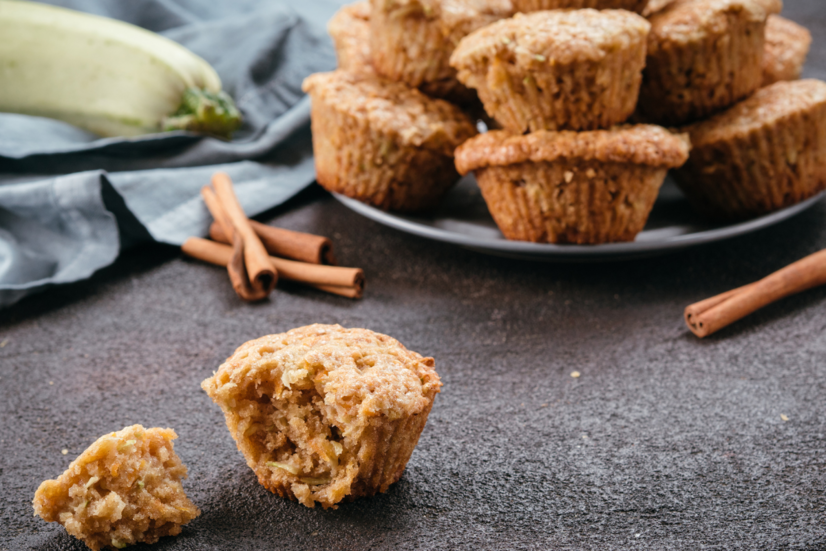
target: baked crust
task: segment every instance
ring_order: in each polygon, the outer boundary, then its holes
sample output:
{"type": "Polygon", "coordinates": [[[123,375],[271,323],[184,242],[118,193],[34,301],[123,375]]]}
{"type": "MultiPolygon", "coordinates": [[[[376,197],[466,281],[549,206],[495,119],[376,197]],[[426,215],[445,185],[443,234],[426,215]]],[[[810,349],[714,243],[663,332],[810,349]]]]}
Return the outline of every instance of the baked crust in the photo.
{"type": "Polygon", "coordinates": [[[621,9],[642,14],[650,0],[513,0],[514,8],[515,12],[529,13],[529,12],[560,9],[582,9],[586,8],[601,9],[621,9]]]}
{"type": "Polygon", "coordinates": [[[811,33],[804,27],[794,22],[777,15],[770,15],[767,20],[765,32],[765,45],[763,65],[763,87],[767,86],[775,82],[789,80],[797,80],[800,76],[811,45],[812,39],[811,33]]]}
{"type": "Polygon", "coordinates": [[[579,132],[566,131],[556,132],[540,131],[525,135],[514,135],[495,130],[468,141],[456,151],[457,168],[463,173],[473,170],[489,211],[507,239],[537,242],[591,244],[632,240],[643,229],[668,169],[683,164],[688,157],[689,145],[687,135],[675,135],[660,127],[642,125],[601,131],[579,132]]]}
{"type": "Polygon", "coordinates": [[[507,239],[545,243],[598,244],[602,243],[632,241],[645,225],[666,174],[667,168],[622,163],[588,162],[559,159],[553,162],[532,162],[484,168],[476,171],[476,178],[491,215],[507,239]]]}
{"type": "Polygon", "coordinates": [[[782,6],[778,0],[677,0],[649,18],[652,25],[648,40],[648,51],[640,97],[639,111],[645,120],[666,125],[679,125],[707,117],[734,104],[756,91],[761,86],[764,43],[764,29],[767,15],[782,6]]]}
{"type": "Polygon", "coordinates": [[[674,174],[681,188],[698,209],[710,216],[720,218],[743,218],[769,212],[805,200],[826,187],[826,83],[815,80],[778,82],[760,90],[748,99],[706,121],[688,127],[694,149],[687,164],[674,174]]]}
{"type": "Polygon", "coordinates": [[[626,120],[635,109],[645,58],[646,38],[650,25],[644,18],[624,10],[584,10],[542,11],[503,20],[476,31],[463,39],[451,57],[451,63],[458,71],[458,79],[478,92],[488,114],[513,133],[556,129],[589,130],[609,127],[626,120]]]}
{"type": "Polygon", "coordinates": [[[101,437],[72,462],[64,473],[55,480],[44,481],[36,491],[33,503],[36,514],[49,522],[58,522],[64,526],[69,534],[81,540],[94,551],[104,548],[119,549],[139,542],[153,543],[163,536],[180,534],[182,526],[199,515],[200,511],[187,497],[179,480],[186,477],[187,470],[173,450],[172,440],[178,437],[173,429],[147,428],[140,425],[134,425],[101,437]]]}
{"type": "Polygon", "coordinates": [[[305,79],[302,89],[312,97],[313,101],[323,103],[332,109],[369,125],[370,129],[392,138],[400,145],[418,147],[433,150],[450,157],[457,146],[476,133],[474,125],[463,111],[448,102],[428,97],[417,90],[373,75],[361,75],[340,71],[317,73],[305,79]]]}
{"type": "Polygon", "coordinates": [[[412,87],[418,87],[429,94],[450,99],[457,99],[461,102],[473,97],[456,79],[454,70],[449,66],[449,58],[456,45],[466,35],[499,19],[510,16],[514,11],[510,0],[371,0],[371,46],[374,68],[381,74],[392,80],[403,82],[412,87]]]}
{"type": "Polygon", "coordinates": [[[482,168],[494,166],[504,166],[528,162],[551,162],[563,159],[574,161],[593,161],[644,165],[653,167],[670,168],[681,166],[688,158],[690,147],[687,134],[673,134],[664,128],[652,125],[635,125],[603,130],[584,132],[562,131],[558,132],[540,131],[524,135],[513,135],[503,131],[492,131],[478,136],[464,143],[456,152],[456,165],[461,175],[482,168]]]}
{"type": "Polygon", "coordinates": [[[345,329],[337,325],[316,324],[246,342],[201,386],[224,412],[228,428],[249,465],[267,489],[282,496],[298,500],[309,508],[320,502],[325,508],[334,507],[342,500],[383,492],[401,476],[423,429],[435,397],[441,386],[433,361],[407,349],[393,338],[364,329],[345,329]]]}
{"type": "Polygon", "coordinates": [[[376,76],[354,74],[337,71],[314,75],[305,80],[304,88],[312,97],[312,127],[317,181],[325,188],[388,210],[415,211],[433,207],[458,178],[453,163],[453,152],[457,146],[477,133],[472,120],[457,107],[447,102],[429,97],[400,83],[391,82],[376,76]]]}
{"type": "Polygon", "coordinates": [[[371,60],[371,54],[369,38],[370,34],[370,4],[368,0],[364,0],[341,7],[329,22],[327,28],[333,40],[336,51],[338,69],[354,72],[374,72],[371,60]]]}

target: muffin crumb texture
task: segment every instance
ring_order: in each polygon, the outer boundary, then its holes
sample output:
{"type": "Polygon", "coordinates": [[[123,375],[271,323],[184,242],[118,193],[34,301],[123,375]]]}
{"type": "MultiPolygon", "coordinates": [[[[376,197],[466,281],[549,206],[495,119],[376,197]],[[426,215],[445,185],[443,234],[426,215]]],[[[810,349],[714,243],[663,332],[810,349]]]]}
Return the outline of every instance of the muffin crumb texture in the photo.
{"type": "Polygon", "coordinates": [[[514,11],[525,13],[539,11],[561,9],[582,9],[586,8],[601,9],[621,9],[638,13],[643,13],[649,3],[649,0],[513,0],[514,11]]]}
{"type": "Polygon", "coordinates": [[[317,181],[329,191],[337,192],[384,209],[414,211],[432,207],[458,179],[453,163],[453,154],[456,147],[477,133],[476,127],[468,116],[457,107],[445,101],[431,98],[400,83],[389,81],[380,77],[336,71],[316,74],[305,79],[304,88],[312,98],[312,129],[317,181]]]}
{"type": "Polygon", "coordinates": [[[338,68],[346,71],[357,72],[373,73],[369,40],[370,3],[366,0],[346,5],[339,9],[328,24],[328,31],[335,45],[338,68]]]}
{"type": "Polygon", "coordinates": [[[400,478],[423,429],[435,396],[441,386],[433,361],[407,349],[395,339],[364,329],[345,329],[336,325],[311,325],[281,334],[262,337],[242,345],[202,387],[224,412],[228,427],[240,450],[264,487],[280,496],[295,499],[310,508],[319,503],[326,508],[335,507],[340,501],[385,491],[400,478]]]}
{"type": "Polygon", "coordinates": [[[811,45],[812,39],[811,33],[804,27],[794,22],[777,15],[770,15],[767,20],[765,32],[765,48],[763,66],[763,83],[764,87],[779,81],[795,80],[799,78],[811,45]]]}
{"type": "Polygon", "coordinates": [[[765,25],[768,14],[778,11],[783,5],[777,0],[677,0],[650,17],[652,27],[649,35],[646,64],[640,96],[639,111],[645,120],[659,124],[674,126],[700,120],[727,108],[750,95],[760,87],[763,77],[763,57],[765,46],[765,25]]]}
{"type": "Polygon", "coordinates": [[[662,128],[653,126],[628,126],[605,131],[579,132],[553,132],[541,131],[518,137],[501,131],[492,131],[471,140],[457,150],[457,165],[462,174],[473,169],[490,213],[507,239],[536,242],[588,244],[630,241],[643,229],[668,169],[683,164],[688,157],[689,145],[686,135],[674,135],[662,128]]]}
{"type": "Polygon", "coordinates": [[[172,440],[178,437],[173,429],[147,428],[140,425],[134,425],[101,437],[71,463],[68,469],[57,479],[44,481],[37,490],[33,503],[36,514],[48,522],[60,522],[69,534],[81,540],[94,551],[105,548],[118,549],[137,543],[155,543],[160,537],[179,534],[182,526],[199,515],[200,511],[186,496],[180,480],[186,477],[187,470],[173,450],[172,440]]]}
{"type": "Polygon", "coordinates": [[[699,210],[714,218],[736,219],[759,215],[800,202],[826,188],[826,83],[815,80],[780,81],[760,90],[751,97],[722,113],[687,128],[694,146],[689,161],[674,174],[678,183],[689,199],[699,210]]]}
{"type": "Polygon", "coordinates": [[[628,11],[583,9],[570,11],[540,11],[503,20],[474,32],[461,41],[451,57],[451,63],[458,71],[458,79],[468,87],[476,89],[487,113],[512,133],[541,130],[591,130],[610,127],[626,120],[633,112],[637,102],[646,53],[646,42],[650,24],[643,18],[628,11]]]}

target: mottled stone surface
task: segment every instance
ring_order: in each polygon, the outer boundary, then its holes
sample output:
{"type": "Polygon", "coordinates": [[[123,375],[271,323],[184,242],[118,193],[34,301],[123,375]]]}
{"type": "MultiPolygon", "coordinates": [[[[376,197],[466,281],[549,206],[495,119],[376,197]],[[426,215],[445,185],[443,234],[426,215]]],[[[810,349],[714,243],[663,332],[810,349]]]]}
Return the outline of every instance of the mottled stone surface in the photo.
{"type": "MultiPolygon", "coordinates": [[[[155,246],[134,250],[89,282],[51,290],[0,313],[0,549],[83,550],[61,527],[33,517],[30,503],[38,483],[61,473],[73,458],[100,435],[134,423],[173,428],[181,435],[174,448],[191,471],[184,488],[203,513],[176,538],[165,538],[154,548],[176,550],[229,549],[825,549],[826,533],[826,288],[813,290],[770,307],[702,342],[686,330],[681,315],[686,304],[759,278],[826,245],[826,201],[790,221],[752,235],[659,258],[606,265],[552,265],[499,259],[401,234],[359,217],[315,189],[266,218],[283,226],[331,235],[343,264],[363,266],[369,282],[364,300],[353,301],[286,284],[266,303],[248,306],[237,301],[223,270],[181,258],[176,250],[155,246]],[[394,336],[414,351],[433,356],[445,386],[404,476],[388,493],[325,511],[282,500],[260,487],[231,440],[219,410],[198,386],[242,341],[314,322],[368,328],[394,336]]],[[[807,75],[826,78],[826,10],[820,0],[787,0],[786,15],[812,28],[814,42],[807,75]]]]}

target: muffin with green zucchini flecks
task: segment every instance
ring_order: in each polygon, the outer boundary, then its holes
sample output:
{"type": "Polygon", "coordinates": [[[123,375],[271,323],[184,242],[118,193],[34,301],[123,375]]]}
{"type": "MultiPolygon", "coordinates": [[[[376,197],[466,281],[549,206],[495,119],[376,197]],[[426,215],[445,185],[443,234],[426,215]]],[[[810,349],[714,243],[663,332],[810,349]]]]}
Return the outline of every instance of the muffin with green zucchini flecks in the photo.
{"type": "Polygon", "coordinates": [[[434,368],[434,361],[409,350],[393,338],[364,329],[346,329],[336,325],[316,324],[246,342],[201,386],[224,411],[227,425],[239,449],[263,486],[272,492],[312,508],[317,502],[325,508],[336,507],[340,501],[383,492],[400,478],[423,430],[441,382],[434,368]]]}
{"type": "Polygon", "coordinates": [[[633,240],[643,228],[669,168],[680,166],[686,161],[690,147],[686,136],[673,134],[661,127],[639,125],[584,132],[563,131],[557,132],[539,131],[524,135],[515,135],[500,131],[489,132],[467,141],[456,151],[456,164],[460,173],[474,172],[490,212],[505,237],[512,240],[553,243],[593,244],[633,240]]]}
{"type": "Polygon", "coordinates": [[[325,189],[345,195],[387,210],[414,211],[432,207],[459,178],[453,163],[453,153],[456,147],[477,133],[474,122],[457,107],[445,101],[431,98],[412,88],[376,76],[336,71],[312,75],[304,81],[304,89],[312,98],[312,128],[317,180],[325,189]]]}
{"type": "Polygon", "coordinates": [[[645,59],[646,39],[650,25],[643,17],[627,11],[582,9],[533,12],[494,23],[465,37],[450,58],[461,82],[477,91],[487,113],[510,132],[519,133],[541,130],[590,130],[609,127],[625,121],[635,110],[645,59]]]}
{"type": "Polygon", "coordinates": [[[173,449],[172,440],[178,437],[173,429],[147,428],[140,425],[134,425],[101,437],[72,462],[64,473],[55,480],[45,480],[36,491],[33,503],[35,514],[50,522],[60,522],[69,534],[81,540],[94,551],[106,548],[119,549],[138,543],[155,543],[160,537],[179,534],[182,526],[199,515],[200,511],[186,496],[180,480],[186,477],[187,470],[173,449]]]}
{"type": "Polygon", "coordinates": [[[686,165],[675,173],[678,184],[696,208],[714,218],[738,219],[764,214],[805,200],[826,188],[826,83],[816,80],[780,81],[762,89],[746,100],[709,119],[687,127],[694,148],[686,165]]]}

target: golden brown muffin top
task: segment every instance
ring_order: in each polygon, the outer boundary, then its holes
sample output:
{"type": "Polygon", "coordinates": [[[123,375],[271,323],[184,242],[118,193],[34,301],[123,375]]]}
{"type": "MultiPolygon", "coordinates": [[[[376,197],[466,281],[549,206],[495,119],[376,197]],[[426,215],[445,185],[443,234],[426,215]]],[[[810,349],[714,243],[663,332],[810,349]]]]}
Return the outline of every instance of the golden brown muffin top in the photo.
{"type": "Polygon", "coordinates": [[[369,40],[370,33],[369,24],[371,9],[368,1],[364,0],[355,3],[346,5],[339,9],[330,20],[327,27],[329,33],[335,43],[339,69],[358,72],[373,72],[369,40]]]}
{"type": "Polygon", "coordinates": [[[804,44],[807,50],[812,40],[811,32],[804,27],[790,20],[780,16],[772,14],[767,18],[765,31],[766,35],[766,43],[770,46],[776,46],[780,49],[787,47],[796,47],[804,44]]]}
{"type": "Polygon", "coordinates": [[[220,403],[222,395],[251,381],[268,381],[276,378],[287,388],[315,388],[326,404],[334,407],[345,416],[361,419],[378,416],[396,419],[417,414],[425,410],[441,386],[433,361],[407,349],[395,339],[366,329],[346,329],[336,325],[314,324],[280,334],[265,336],[241,345],[212,378],[205,380],[202,386],[213,399],[220,403]]]}
{"type": "Polygon", "coordinates": [[[673,168],[683,165],[688,158],[690,146],[687,134],[673,134],[662,127],[651,125],[618,126],[610,130],[578,132],[570,131],[539,131],[524,135],[515,135],[502,131],[492,131],[473,138],[458,148],[456,152],[456,168],[462,175],[480,168],[517,164],[525,162],[550,162],[559,159],[624,163],[673,168]]]}
{"type": "Polygon", "coordinates": [[[729,31],[732,16],[754,22],[763,22],[770,13],[778,13],[782,8],[782,0],[677,0],[650,17],[651,31],[649,38],[649,51],[653,51],[665,44],[679,45],[700,40],[708,36],[722,35],[729,31]]]}
{"type": "Polygon", "coordinates": [[[690,133],[692,142],[697,146],[728,140],[779,122],[785,118],[808,110],[816,106],[826,104],[826,83],[812,79],[791,82],[785,81],[775,83],[759,90],[754,95],[731,108],[705,121],[697,123],[686,128],[690,133]]]}
{"type": "Polygon", "coordinates": [[[510,0],[372,0],[372,5],[374,9],[398,15],[410,15],[423,16],[431,20],[439,19],[448,31],[456,27],[470,23],[472,24],[479,19],[499,18],[508,17],[513,14],[513,7],[510,0]]]}
{"type": "Polygon", "coordinates": [[[393,82],[375,75],[353,74],[342,71],[313,74],[304,81],[303,90],[309,94],[314,102],[323,102],[329,107],[366,122],[372,130],[387,134],[405,144],[438,151],[451,156],[456,147],[477,133],[475,126],[469,117],[457,107],[445,101],[428,97],[417,90],[400,83],[393,82]]]}
{"type": "Polygon", "coordinates": [[[526,15],[518,14],[512,18],[500,21],[471,33],[461,41],[451,57],[451,65],[459,69],[471,68],[480,65],[487,65],[492,57],[507,59],[526,69],[536,70],[548,65],[587,61],[599,61],[612,51],[645,39],[650,27],[648,21],[639,15],[623,10],[605,10],[583,9],[579,10],[559,10],[534,12],[526,15]]]}
{"type": "Polygon", "coordinates": [[[765,79],[770,76],[773,80],[791,80],[799,77],[799,71],[802,67],[811,45],[812,39],[811,33],[804,27],[794,22],[777,15],[770,15],[767,20],[765,29],[764,84],[770,84],[765,79]]]}

